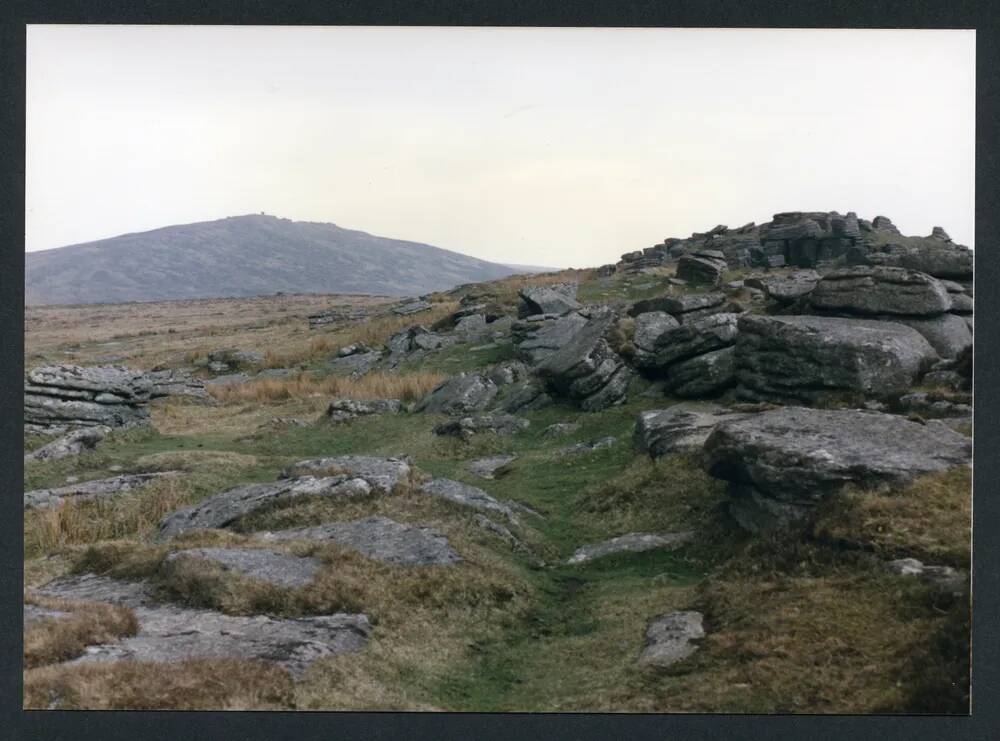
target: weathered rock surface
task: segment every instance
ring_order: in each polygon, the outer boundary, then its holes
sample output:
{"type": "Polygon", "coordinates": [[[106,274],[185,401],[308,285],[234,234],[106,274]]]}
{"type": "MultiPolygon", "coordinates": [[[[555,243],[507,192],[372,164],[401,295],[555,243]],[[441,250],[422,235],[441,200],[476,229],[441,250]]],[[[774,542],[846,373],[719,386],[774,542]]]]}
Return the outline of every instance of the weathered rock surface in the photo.
{"type": "Polygon", "coordinates": [[[212,496],[197,504],[180,509],[167,516],[159,523],[158,538],[162,540],[193,530],[223,528],[256,511],[298,498],[310,496],[336,497],[349,499],[372,494],[373,487],[363,478],[340,475],[320,478],[305,476],[268,483],[251,484],[237,487],[212,496]]]}
{"type": "Polygon", "coordinates": [[[662,667],[669,666],[691,656],[699,648],[695,642],[704,637],[703,616],[700,612],[690,611],[678,611],[663,615],[650,622],[646,632],[646,643],[638,658],[640,664],[662,667]]]}
{"type": "Polygon", "coordinates": [[[339,423],[347,421],[363,416],[390,414],[398,414],[402,408],[402,402],[397,399],[382,399],[360,400],[345,398],[333,400],[328,407],[323,418],[332,423],[339,423]]]}
{"type": "Polygon", "coordinates": [[[667,379],[667,386],[674,395],[686,398],[696,398],[716,394],[735,384],[735,350],[731,346],[690,358],[670,366],[667,379]]]}
{"type": "Polygon", "coordinates": [[[75,483],[55,488],[29,491],[24,493],[24,505],[25,509],[57,507],[66,499],[80,501],[104,498],[138,489],[156,480],[179,475],[177,471],[159,472],[122,475],[110,478],[75,483]]]}
{"type": "Polygon", "coordinates": [[[656,342],[658,338],[667,332],[680,326],[678,321],[671,315],[664,311],[650,311],[636,315],[633,342],[635,350],[634,355],[635,364],[641,368],[655,367],[656,342]]]}
{"type": "Polygon", "coordinates": [[[499,455],[475,460],[470,462],[466,467],[470,472],[485,479],[493,479],[506,473],[509,469],[510,464],[517,459],[517,455],[499,455]]]}
{"type": "Polygon", "coordinates": [[[515,509],[521,509],[513,502],[501,502],[480,489],[463,483],[448,479],[434,479],[423,484],[420,489],[421,493],[446,500],[462,506],[478,510],[495,512],[504,515],[511,522],[517,524],[518,518],[515,509]]]}
{"type": "Polygon", "coordinates": [[[577,283],[567,283],[548,286],[525,286],[518,293],[526,305],[528,315],[535,314],[551,314],[560,315],[581,308],[576,298],[577,283]]]}
{"type": "Polygon", "coordinates": [[[497,384],[492,380],[478,373],[464,373],[446,380],[422,398],[414,408],[416,412],[440,413],[456,415],[485,410],[491,405],[499,390],[497,384]]]}
{"type": "Polygon", "coordinates": [[[432,308],[431,304],[426,301],[420,300],[414,300],[402,304],[392,309],[393,313],[402,316],[406,316],[429,310],[432,308]]]}
{"type": "Polygon", "coordinates": [[[312,582],[316,574],[323,567],[323,562],[315,558],[301,557],[259,549],[241,548],[193,548],[170,553],[165,559],[166,568],[188,559],[208,561],[220,567],[225,571],[232,571],[251,578],[286,588],[302,587],[312,582]]]}
{"type": "Polygon", "coordinates": [[[717,256],[704,251],[681,256],[678,260],[676,275],[679,279],[684,280],[692,284],[716,286],[721,285],[727,266],[724,256],[719,252],[717,256]]]}
{"type": "Polygon", "coordinates": [[[381,352],[374,350],[357,351],[357,346],[351,346],[356,350],[345,355],[340,354],[328,362],[328,366],[334,374],[349,376],[356,379],[361,377],[372,371],[383,357],[381,352]]]}
{"type": "Polygon", "coordinates": [[[662,410],[653,410],[641,412],[638,416],[634,434],[634,446],[637,451],[648,453],[653,459],[673,453],[684,453],[700,450],[716,425],[723,421],[739,419],[745,415],[714,404],[699,402],[683,402],[662,410]]]}
{"type": "Polygon", "coordinates": [[[680,547],[691,539],[693,533],[685,532],[678,533],[630,533],[599,543],[584,546],[576,550],[566,563],[573,565],[590,562],[596,559],[623,552],[642,552],[650,550],[666,549],[673,550],[680,547]]]}
{"type": "Polygon", "coordinates": [[[930,275],[901,268],[855,266],[828,272],[816,285],[810,295],[810,302],[816,309],[864,315],[895,314],[915,316],[932,316],[948,311],[951,305],[951,300],[945,287],[930,275]]]}
{"type": "Polygon", "coordinates": [[[820,279],[820,274],[813,270],[797,270],[784,275],[765,276],[749,278],[744,282],[746,286],[762,290],[765,296],[783,305],[791,303],[810,294],[820,279]]]}
{"type": "Polygon", "coordinates": [[[337,323],[357,321],[366,318],[368,314],[367,310],[362,308],[340,307],[335,307],[324,311],[308,316],[308,323],[310,329],[337,323]]]}
{"type": "Polygon", "coordinates": [[[580,429],[580,425],[576,423],[555,423],[550,425],[543,431],[543,435],[547,437],[552,436],[557,436],[570,434],[579,430],[580,429]]]}
{"type": "Polygon", "coordinates": [[[264,354],[259,351],[235,348],[221,348],[210,351],[207,355],[207,368],[215,373],[226,373],[242,369],[248,366],[255,366],[264,362],[264,354]]]}
{"type": "Polygon", "coordinates": [[[125,427],[148,424],[149,413],[145,406],[151,398],[153,384],[142,372],[119,366],[103,366],[85,367],[70,365],[36,367],[26,375],[23,419],[27,425],[70,428],[94,426],[125,427]]]}
{"type": "Polygon", "coordinates": [[[527,419],[508,414],[496,413],[483,415],[470,416],[437,425],[434,429],[435,434],[442,435],[452,435],[467,439],[476,434],[489,433],[504,435],[515,434],[528,428],[531,422],[527,419]]]}
{"type": "Polygon", "coordinates": [[[833,392],[845,392],[879,395],[906,390],[937,357],[933,349],[919,333],[908,327],[895,323],[832,317],[743,315],[739,318],[736,345],[736,375],[742,397],[754,399],[813,401],[833,392]]]}
{"type": "Polygon", "coordinates": [[[960,352],[973,344],[972,334],[964,318],[951,313],[947,313],[932,317],[886,317],[887,319],[909,327],[920,333],[934,349],[940,357],[949,359],[957,357],[960,352]]]}
{"type": "Polygon", "coordinates": [[[366,644],[372,628],[366,615],[344,613],[295,619],[280,619],[263,616],[232,616],[208,610],[200,610],[152,603],[145,585],[118,581],[101,576],[83,575],[57,580],[38,590],[40,594],[67,599],[100,601],[131,606],[139,622],[139,634],[115,643],[89,646],[85,654],[69,663],[75,664],[120,661],[171,662],[195,659],[253,659],[272,662],[286,669],[295,678],[300,678],[314,661],[361,650],[366,644]]]}
{"type": "Polygon", "coordinates": [[[535,370],[553,392],[575,400],[584,411],[597,411],[624,402],[631,375],[623,360],[610,346],[604,338],[614,321],[614,315],[606,306],[591,313],[588,321],[567,342],[543,359],[537,366],[535,370]]]}
{"type": "Polygon", "coordinates": [[[29,453],[24,455],[24,461],[58,460],[69,456],[78,455],[85,450],[94,449],[111,431],[110,427],[100,426],[82,428],[71,432],[29,453]]]}
{"type": "Polygon", "coordinates": [[[23,624],[25,628],[49,620],[56,620],[70,617],[71,613],[63,611],[44,608],[34,604],[26,603],[23,606],[23,624]]]}
{"type": "Polygon", "coordinates": [[[388,494],[396,492],[398,488],[408,484],[412,471],[409,459],[405,457],[386,458],[360,455],[345,455],[298,461],[282,471],[279,477],[289,478],[306,474],[343,475],[364,479],[373,490],[378,493],[388,494]]]}
{"type": "Polygon", "coordinates": [[[356,550],[368,557],[383,562],[414,566],[437,565],[451,565],[461,562],[462,558],[451,546],[445,536],[434,529],[403,524],[385,517],[369,517],[354,521],[330,523],[314,526],[267,533],[263,533],[261,537],[270,540],[306,540],[310,541],[329,540],[356,550]]]}
{"type": "Polygon", "coordinates": [[[711,475],[731,482],[734,499],[730,510],[741,524],[754,531],[779,526],[806,514],[809,508],[848,482],[861,485],[900,484],[920,475],[969,464],[972,441],[935,420],[922,424],[897,416],[867,411],[814,409],[786,407],[719,423],[705,442],[706,466],[711,475]]]}
{"type": "Polygon", "coordinates": [[[587,319],[578,313],[572,312],[558,318],[530,317],[523,322],[514,325],[512,332],[520,356],[530,365],[536,365],[565,345],[579,331],[587,324],[587,319]]]}
{"type": "Polygon", "coordinates": [[[934,240],[927,240],[923,243],[915,245],[887,244],[861,254],[856,260],[865,264],[898,267],[921,272],[939,278],[959,280],[972,280],[974,270],[974,254],[968,247],[934,240]]]}

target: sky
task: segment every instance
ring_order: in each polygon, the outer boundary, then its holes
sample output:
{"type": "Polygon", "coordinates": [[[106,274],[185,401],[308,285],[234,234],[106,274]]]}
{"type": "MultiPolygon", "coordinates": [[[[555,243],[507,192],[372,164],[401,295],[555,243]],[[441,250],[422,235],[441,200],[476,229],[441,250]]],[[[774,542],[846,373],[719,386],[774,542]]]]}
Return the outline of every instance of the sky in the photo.
{"type": "Polygon", "coordinates": [[[31,25],[27,32],[26,251],[41,250],[170,225],[262,212],[296,220],[329,222],[383,236],[424,242],[496,262],[581,268],[616,261],[622,253],[725,224],[734,227],[787,210],[854,211],[864,219],[886,214],[905,234],[924,235],[943,225],[955,241],[974,247],[975,31],[937,30],[564,29],[31,25]]]}

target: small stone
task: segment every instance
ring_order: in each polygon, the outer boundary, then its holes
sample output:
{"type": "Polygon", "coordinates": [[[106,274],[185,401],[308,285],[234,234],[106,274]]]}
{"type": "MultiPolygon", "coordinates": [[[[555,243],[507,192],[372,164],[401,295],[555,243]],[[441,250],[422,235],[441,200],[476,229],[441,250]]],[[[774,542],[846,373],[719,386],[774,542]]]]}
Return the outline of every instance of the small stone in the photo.
{"type": "Polygon", "coordinates": [[[690,611],[678,611],[663,615],[655,619],[649,624],[646,634],[646,644],[641,653],[638,660],[640,664],[662,667],[669,666],[691,656],[699,648],[695,642],[704,637],[703,616],[700,612],[690,611]]]}
{"type": "Polygon", "coordinates": [[[631,533],[598,543],[584,546],[576,550],[566,563],[572,565],[586,563],[596,559],[623,552],[641,552],[657,549],[675,550],[690,540],[694,534],[688,532],[677,533],[631,533]]]}

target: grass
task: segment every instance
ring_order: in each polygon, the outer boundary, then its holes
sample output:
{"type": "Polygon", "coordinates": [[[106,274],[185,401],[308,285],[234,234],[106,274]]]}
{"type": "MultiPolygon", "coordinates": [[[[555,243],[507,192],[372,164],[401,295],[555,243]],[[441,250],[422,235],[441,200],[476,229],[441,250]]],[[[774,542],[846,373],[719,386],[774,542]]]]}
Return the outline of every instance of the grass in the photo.
{"type": "Polygon", "coordinates": [[[319,395],[333,397],[345,397],[357,399],[372,399],[393,398],[408,402],[417,401],[447,377],[440,373],[426,371],[401,374],[374,372],[357,379],[334,376],[314,378],[303,375],[293,379],[269,379],[253,380],[247,383],[213,386],[208,389],[213,398],[224,403],[247,402],[269,403],[319,395]]]}
{"type": "Polygon", "coordinates": [[[79,603],[27,594],[24,602],[46,609],[68,612],[69,616],[56,619],[44,619],[27,626],[24,633],[24,668],[29,669],[69,660],[81,655],[88,645],[113,642],[121,638],[135,635],[138,630],[138,623],[134,614],[130,609],[122,606],[99,603],[79,603]]]}

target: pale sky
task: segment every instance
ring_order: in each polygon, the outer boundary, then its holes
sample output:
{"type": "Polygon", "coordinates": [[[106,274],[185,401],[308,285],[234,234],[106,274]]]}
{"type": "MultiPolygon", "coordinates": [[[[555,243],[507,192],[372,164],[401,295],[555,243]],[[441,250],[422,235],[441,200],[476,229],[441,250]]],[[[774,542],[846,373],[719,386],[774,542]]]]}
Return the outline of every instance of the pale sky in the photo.
{"type": "Polygon", "coordinates": [[[384,236],[421,241],[496,262],[581,267],[616,261],[621,253],[724,223],[734,227],[788,210],[852,210],[866,218],[887,214],[905,234],[928,235],[933,225],[944,225],[954,240],[974,247],[974,31],[838,30],[350,28],[346,27],[32,26],[28,28],[27,89],[26,250],[45,249],[163,226],[261,212],[298,220],[330,222],[384,236]]]}

